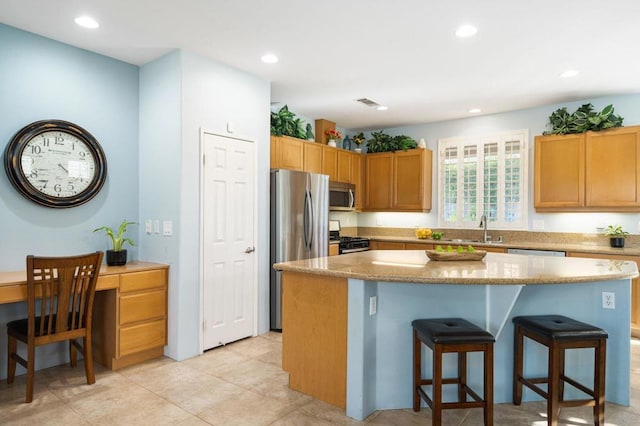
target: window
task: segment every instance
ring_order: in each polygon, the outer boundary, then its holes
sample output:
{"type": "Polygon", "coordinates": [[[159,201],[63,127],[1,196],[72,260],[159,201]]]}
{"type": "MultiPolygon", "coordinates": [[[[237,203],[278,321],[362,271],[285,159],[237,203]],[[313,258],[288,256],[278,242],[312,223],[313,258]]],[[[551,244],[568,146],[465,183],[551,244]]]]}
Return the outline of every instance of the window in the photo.
{"type": "Polygon", "coordinates": [[[520,130],[492,136],[453,138],[439,140],[438,149],[439,227],[472,228],[478,227],[482,214],[487,215],[489,227],[504,229],[526,229],[527,196],[526,191],[528,130],[520,130]]]}

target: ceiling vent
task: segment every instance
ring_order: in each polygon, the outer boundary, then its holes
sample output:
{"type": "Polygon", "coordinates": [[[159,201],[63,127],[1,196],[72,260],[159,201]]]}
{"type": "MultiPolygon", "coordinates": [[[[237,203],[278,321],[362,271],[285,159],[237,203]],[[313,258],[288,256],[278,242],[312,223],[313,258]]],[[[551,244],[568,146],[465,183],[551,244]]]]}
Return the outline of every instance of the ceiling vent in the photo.
{"type": "Polygon", "coordinates": [[[362,98],[355,100],[369,107],[377,107],[381,106],[381,105],[374,101],[367,98],[362,98]]]}

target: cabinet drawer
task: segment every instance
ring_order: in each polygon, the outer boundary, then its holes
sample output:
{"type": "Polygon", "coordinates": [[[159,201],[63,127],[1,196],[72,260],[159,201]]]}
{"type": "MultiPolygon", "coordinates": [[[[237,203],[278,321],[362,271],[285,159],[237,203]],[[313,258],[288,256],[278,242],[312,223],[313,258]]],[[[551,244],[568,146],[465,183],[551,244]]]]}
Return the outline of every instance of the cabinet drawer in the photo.
{"type": "Polygon", "coordinates": [[[148,292],[120,296],[120,313],[119,324],[123,325],[139,321],[165,317],[166,298],[166,294],[164,290],[159,290],[148,292]]]}
{"type": "Polygon", "coordinates": [[[122,292],[126,292],[162,287],[166,286],[166,270],[155,270],[123,274],[121,275],[120,290],[122,292]]]}
{"type": "Polygon", "coordinates": [[[98,290],[113,289],[118,288],[119,280],[119,275],[102,275],[97,279],[96,289],[98,290]]]}
{"type": "Polygon", "coordinates": [[[156,347],[164,346],[165,342],[165,319],[155,321],[143,324],[127,327],[122,327],[119,332],[119,357],[124,356],[156,347]]]}

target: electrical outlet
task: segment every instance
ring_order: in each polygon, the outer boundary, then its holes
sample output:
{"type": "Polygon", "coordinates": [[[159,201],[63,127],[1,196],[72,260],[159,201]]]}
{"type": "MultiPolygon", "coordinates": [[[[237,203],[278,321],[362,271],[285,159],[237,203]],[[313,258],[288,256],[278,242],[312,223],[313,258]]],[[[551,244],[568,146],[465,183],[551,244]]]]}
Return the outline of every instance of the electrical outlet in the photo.
{"type": "Polygon", "coordinates": [[[605,309],[615,309],[615,293],[611,292],[602,292],[602,308],[605,309]]]}
{"type": "Polygon", "coordinates": [[[147,219],[145,223],[145,230],[146,234],[151,234],[152,232],[152,221],[151,219],[147,219]]]}
{"type": "Polygon", "coordinates": [[[369,315],[375,315],[377,311],[377,296],[371,296],[370,298],[369,315]]]}

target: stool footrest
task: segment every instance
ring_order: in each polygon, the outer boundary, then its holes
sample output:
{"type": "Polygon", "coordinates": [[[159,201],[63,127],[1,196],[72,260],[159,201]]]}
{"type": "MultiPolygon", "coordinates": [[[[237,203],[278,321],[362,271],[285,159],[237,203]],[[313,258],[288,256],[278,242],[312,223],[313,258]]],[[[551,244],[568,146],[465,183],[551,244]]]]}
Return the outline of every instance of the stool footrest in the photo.
{"type": "MultiPolygon", "coordinates": [[[[474,391],[465,384],[463,384],[463,389],[466,394],[472,397],[476,401],[466,401],[448,402],[444,402],[441,404],[445,407],[451,404],[474,404],[472,405],[468,405],[450,408],[466,408],[483,407],[485,404],[484,400],[474,391]]],[[[433,403],[433,402],[425,390],[418,386],[417,390],[420,395],[427,403],[431,408],[433,403]]]]}

